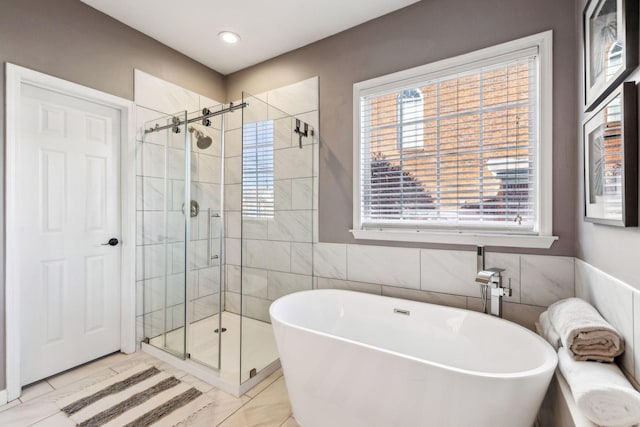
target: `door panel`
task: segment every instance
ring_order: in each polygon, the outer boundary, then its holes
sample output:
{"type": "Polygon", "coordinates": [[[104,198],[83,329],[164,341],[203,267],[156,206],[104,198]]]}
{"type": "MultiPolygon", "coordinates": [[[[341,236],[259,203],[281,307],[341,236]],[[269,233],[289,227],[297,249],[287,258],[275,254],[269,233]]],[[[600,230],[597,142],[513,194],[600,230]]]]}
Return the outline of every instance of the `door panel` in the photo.
{"type": "Polygon", "coordinates": [[[121,247],[104,245],[111,237],[120,238],[120,172],[119,168],[120,130],[120,113],[116,109],[32,86],[22,84],[21,129],[16,155],[19,196],[17,203],[19,233],[21,240],[19,247],[19,275],[21,326],[21,383],[27,384],[118,350],[120,346],[120,285],[121,247]]]}
{"type": "Polygon", "coordinates": [[[65,178],[67,174],[67,164],[66,153],[53,151],[43,150],[40,153],[40,187],[41,203],[39,207],[42,215],[43,232],[63,232],[63,225],[66,221],[65,209],[66,205],[67,184],[65,178]]]}
{"type": "Polygon", "coordinates": [[[42,293],[44,297],[44,310],[45,322],[44,324],[46,332],[44,342],[45,345],[50,345],[58,343],[63,339],[64,307],[63,298],[66,279],[66,264],[65,260],[43,261],[41,265],[42,277],[42,293]]]}
{"type": "Polygon", "coordinates": [[[107,158],[87,156],[86,159],[87,181],[86,190],[86,229],[92,231],[106,231],[107,186],[107,158]]]}
{"type": "Polygon", "coordinates": [[[85,286],[85,299],[84,303],[85,311],[84,333],[86,334],[101,331],[107,326],[104,322],[104,316],[106,309],[104,296],[107,291],[105,280],[105,265],[106,261],[103,255],[86,257],[85,269],[86,275],[85,286]]]}

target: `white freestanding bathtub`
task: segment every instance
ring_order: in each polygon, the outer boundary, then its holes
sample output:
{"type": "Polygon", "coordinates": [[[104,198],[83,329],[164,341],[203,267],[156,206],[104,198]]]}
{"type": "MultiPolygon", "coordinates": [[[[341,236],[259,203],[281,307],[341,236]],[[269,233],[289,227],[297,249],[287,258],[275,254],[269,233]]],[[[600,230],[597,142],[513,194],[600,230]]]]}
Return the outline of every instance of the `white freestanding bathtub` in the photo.
{"type": "Polygon", "coordinates": [[[551,346],[534,333],[511,322],[482,313],[399,299],[341,290],[313,290],[286,295],[271,304],[270,313],[294,416],[302,427],[400,426],[405,427],[532,427],[557,363],[557,357],[551,346]]]}

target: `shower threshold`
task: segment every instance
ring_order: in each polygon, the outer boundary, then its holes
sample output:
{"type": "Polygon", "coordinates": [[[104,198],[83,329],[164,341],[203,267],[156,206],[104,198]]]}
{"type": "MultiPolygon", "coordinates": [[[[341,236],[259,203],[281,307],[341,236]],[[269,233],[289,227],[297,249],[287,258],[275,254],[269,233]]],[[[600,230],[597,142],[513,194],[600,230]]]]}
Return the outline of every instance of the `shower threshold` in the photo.
{"type": "MultiPolygon", "coordinates": [[[[239,385],[240,373],[240,315],[228,312],[222,312],[222,326],[228,330],[222,334],[221,370],[210,366],[217,366],[219,334],[213,331],[219,327],[218,314],[192,323],[190,329],[190,359],[184,360],[161,349],[162,336],[151,339],[149,344],[142,343],[142,350],[154,356],[176,368],[186,372],[228,393],[239,397],[280,367],[280,363],[271,324],[246,317],[242,318],[242,375],[243,383],[239,385]],[[250,371],[255,368],[258,374],[250,378],[250,371]]],[[[182,340],[182,332],[178,330],[166,334],[168,348],[177,348],[173,341],[182,340]]]]}

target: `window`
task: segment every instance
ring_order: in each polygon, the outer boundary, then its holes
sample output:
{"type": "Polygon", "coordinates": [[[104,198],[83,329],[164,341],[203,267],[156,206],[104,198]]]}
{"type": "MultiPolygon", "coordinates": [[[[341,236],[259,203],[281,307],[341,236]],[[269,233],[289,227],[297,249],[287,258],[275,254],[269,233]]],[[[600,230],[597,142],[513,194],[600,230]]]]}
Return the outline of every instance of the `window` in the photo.
{"type": "Polygon", "coordinates": [[[243,125],[243,142],[242,197],[242,208],[243,216],[257,218],[273,218],[274,212],[274,125],[272,120],[247,124],[243,125]]]}
{"type": "Polygon", "coordinates": [[[354,234],[356,238],[533,247],[549,247],[555,239],[551,234],[551,99],[550,95],[551,63],[551,33],[547,32],[469,54],[364,82],[354,84],[354,138],[358,140],[354,172],[356,196],[354,202],[354,234]]]}
{"type": "Polygon", "coordinates": [[[405,149],[422,147],[423,143],[423,96],[420,90],[414,89],[408,89],[400,92],[397,98],[397,128],[398,136],[397,141],[398,149],[405,149]]]}

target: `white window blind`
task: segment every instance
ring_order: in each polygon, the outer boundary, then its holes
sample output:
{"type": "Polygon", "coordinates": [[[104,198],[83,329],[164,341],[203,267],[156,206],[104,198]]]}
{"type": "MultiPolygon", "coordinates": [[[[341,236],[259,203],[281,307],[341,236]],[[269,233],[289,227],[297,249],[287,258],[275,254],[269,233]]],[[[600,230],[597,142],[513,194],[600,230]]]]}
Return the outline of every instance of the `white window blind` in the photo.
{"type": "Polygon", "coordinates": [[[527,49],[517,54],[486,61],[480,66],[466,66],[459,72],[441,72],[435,77],[400,85],[387,85],[381,90],[368,90],[360,98],[360,229],[379,229],[403,227],[417,228],[486,231],[532,234],[536,231],[538,195],[537,182],[538,122],[538,49],[527,49]]]}
{"type": "Polygon", "coordinates": [[[272,218],[274,214],[274,125],[272,120],[246,124],[243,127],[243,149],[242,190],[242,214],[247,217],[262,218],[272,218]]]}

